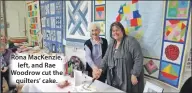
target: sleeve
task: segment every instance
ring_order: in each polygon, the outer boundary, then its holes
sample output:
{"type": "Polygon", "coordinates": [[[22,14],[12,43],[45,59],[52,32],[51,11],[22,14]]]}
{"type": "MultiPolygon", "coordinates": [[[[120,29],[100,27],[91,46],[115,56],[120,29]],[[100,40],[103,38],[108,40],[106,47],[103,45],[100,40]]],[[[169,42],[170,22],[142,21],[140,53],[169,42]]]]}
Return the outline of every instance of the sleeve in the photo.
{"type": "Polygon", "coordinates": [[[106,46],[108,49],[108,41],[106,39],[106,46]]]}
{"type": "Polygon", "coordinates": [[[95,65],[93,61],[91,56],[91,52],[89,48],[88,49],[87,45],[83,46],[85,47],[85,55],[86,61],[89,65],[92,69],[95,65]]]}
{"type": "Polygon", "coordinates": [[[7,56],[8,59],[6,61],[8,67],[9,67],[11,60],[11,55],[13,55],[13,54],[12,50],[8,49],[8,58],[7,56]]]}
{"type": "Polygon", "coordinates": [[[104,74],[106,72],[107,68],[107,64],[109,52],[109,46],[106,51],[105,56],[103,58],[100,66],[104,74]]]}
{"type": "Polygon", "coordinates": [[[131,74],[137,76],[137,78],[140,74],[143,68],[143,56],[139,42],[135,39],[133,39],[132,41],[131,39],[130,49],[134,63],[133,65],[133,69],[131,70],[131,74]]]}
{"type": "Polygon", "coordinates": [[[6,62],[4,60],[3,56],[0,56],[0,58],[1,68],[3,68],[6,62]]]}

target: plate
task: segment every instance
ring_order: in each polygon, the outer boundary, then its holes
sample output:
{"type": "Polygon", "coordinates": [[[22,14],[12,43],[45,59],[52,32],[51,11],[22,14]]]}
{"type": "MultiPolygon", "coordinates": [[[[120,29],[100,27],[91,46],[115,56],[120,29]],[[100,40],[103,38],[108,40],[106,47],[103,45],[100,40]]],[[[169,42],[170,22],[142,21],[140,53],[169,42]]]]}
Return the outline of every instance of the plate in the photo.
{"type": "Polygon", "coordinates": [[[93,86],[87,87],[90,85],[86,84],[82,84],[82,85],[76,87],[77,92],[96,92],[96,88],[93,86]]]}

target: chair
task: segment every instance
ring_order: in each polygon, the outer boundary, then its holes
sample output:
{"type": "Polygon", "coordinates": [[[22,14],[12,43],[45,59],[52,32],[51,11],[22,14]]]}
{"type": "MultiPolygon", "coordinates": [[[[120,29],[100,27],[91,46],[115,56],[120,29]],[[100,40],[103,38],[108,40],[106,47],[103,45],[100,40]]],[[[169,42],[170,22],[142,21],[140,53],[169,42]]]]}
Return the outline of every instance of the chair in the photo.
{"type": "Polygon", "coordinates": [[[163,93],[163,91],[164,89],[154,84],[147,81],[146,82],[145,87],[143,93],[151,93],[149,92],[154,93],[163,93]]]}

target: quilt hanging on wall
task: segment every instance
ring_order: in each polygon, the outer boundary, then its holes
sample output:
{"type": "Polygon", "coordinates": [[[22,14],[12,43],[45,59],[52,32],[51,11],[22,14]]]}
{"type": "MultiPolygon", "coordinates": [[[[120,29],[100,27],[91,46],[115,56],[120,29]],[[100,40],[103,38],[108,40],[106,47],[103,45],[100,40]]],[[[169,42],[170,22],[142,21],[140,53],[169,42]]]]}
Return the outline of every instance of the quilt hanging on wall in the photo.
{"type": "Polygon", "coordinates": [[[88,31],[89,23],[91,22],[92,18],[92,1],[66,1],[66,39],[67,41],[78,42],[83,42],[88,39],[90,38],[90,31],[88,31]]]}
{"type": "Polygon", "coordinates": [[[163,2],[161,1],[143,1],[134,0],[130,1],[106,1],[106,16],[107,14],[106,21],[106,31],[110,31],[110,26],[114,21],[120,22],[124,25],[126,32],[128,35],[133,36],[138,40],[141,46],[144,56],[147,57],[151,58],[160,59],[161,49],[161,43],[157,43],[162,41],[162,37],[163,21],[163,9],[162,11],[163,6],[163,2]]]}
{"type": "Polygon", "coordinates": [[[100,26],[101,31],[100,32],[100,37],[101,37],[105,38],[106,36],[106,24],[105,26],[106,22],[106,0],[95,0],[94,3],[94,13],[93,11],[94,15],[93,13],[94,17],[94,22],[98,23],[100,26]]]}
{"type": "MultiPolygon", "coordinates": [[[[3,33],[5,32],[4,29],[4,20],[2,19],[4,19],[2,15],[0,15],[0,36],[5,34],[3,33]]],[[[1,43],[0,41],[0,50],[1,52],[4,48],[2,44],[1,43]]],[[[2,10],[1,9],[1,11],[2,11],[2,10]]]]}
{"type": "Polygon", "coordinates": [[[106,19],[106,27],[108,32],[110,28],[109,28],[112,23],[116,21],[122,23],[126,31],[126,35],[127,34],[136,38],[139,42],[141,46],[144,57],[145,55],[144,61],[145,75],[153,77],[157,79],[158,79],[159,74],[161,47],[161,43],[157,43],[162,41],[163,27],[163,9],[162,11],[163,6],[163,2],[161,1],[140,1],[135,0],[131,1],[106,1],[106,13],[108,17],[106,19]]]}
{"type": "Polygon", "coordinates": [[[63,41],[64,35],[64,30],[63,32],[64,27],[63,22],[65,21],[63,16],[65,12],[64,11],[63,7],[64,5],[64,1],[42,1],[40,2],[41,10],[41,20],[42,24],[43,40],[43,46],[47,48],[52,52],[63,53],[64,51],[63,41]]]}
{"type": "Polygon", "coordinates": [[[29,26],[27,27],[29,27],[30,39],[29,38],[30,42],[29,40],[30,45],[35,46],[39,45],[38,41],[38,37],[39,33],[41,33],[40,19],[40,15],[39,10],[40,10],[39,5],[39,1],[26,1],[28,9],[28,18],[27,16],[29,26]]]}
{"type": "Polygon", "coordinates": [[[164,31],[162,44],[162,48],[160,68],[159,75],[159,79],[167,84],[179,89],[181,86],[182,77],[184,66],[184,59],[187,53],[185,53],[185,50],[187,42],[187,34],[189,29],[190,13],[190,1],[167,1],[166,4],[165,10],[164,31]]]}
{"type": "Polygon", "coordinates": [[[180,86],[181,77],[182,73],[183,59],[186,41],[189,17],[189,7],[190,1],[170,1],[166,3],[166,7],[164,7],[165,2],[161,1],[143,1],[133,0],[131,1],[106,1],[106,31],[109,31],[111,24],[115,21],[120,22],[124,25],[126,32],[129,36],[134,36],[139,42],[141,46],[144,57],[144,71],[145,75],[149,77],[157,80],[168,85],[178,89],[180,86]],[[171,3],[176,6],[171,6],[170,2],[171,3]],[[165,15],[165,21],[163,19],[165,15]]]}

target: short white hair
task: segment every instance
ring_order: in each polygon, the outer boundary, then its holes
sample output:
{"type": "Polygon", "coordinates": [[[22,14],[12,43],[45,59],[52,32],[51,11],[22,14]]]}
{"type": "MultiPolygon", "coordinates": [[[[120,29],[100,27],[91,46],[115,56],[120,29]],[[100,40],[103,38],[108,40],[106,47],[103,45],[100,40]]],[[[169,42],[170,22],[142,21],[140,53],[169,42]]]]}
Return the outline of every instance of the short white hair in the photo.
{"type": "Polygon", "coordinates": [[[100,25],[98,22],[91,22],[88,28],[89,31],[92,32],[92,27],[95,26],[97,26],[95,27],[99,30],[101,30],[100,25]]]}

